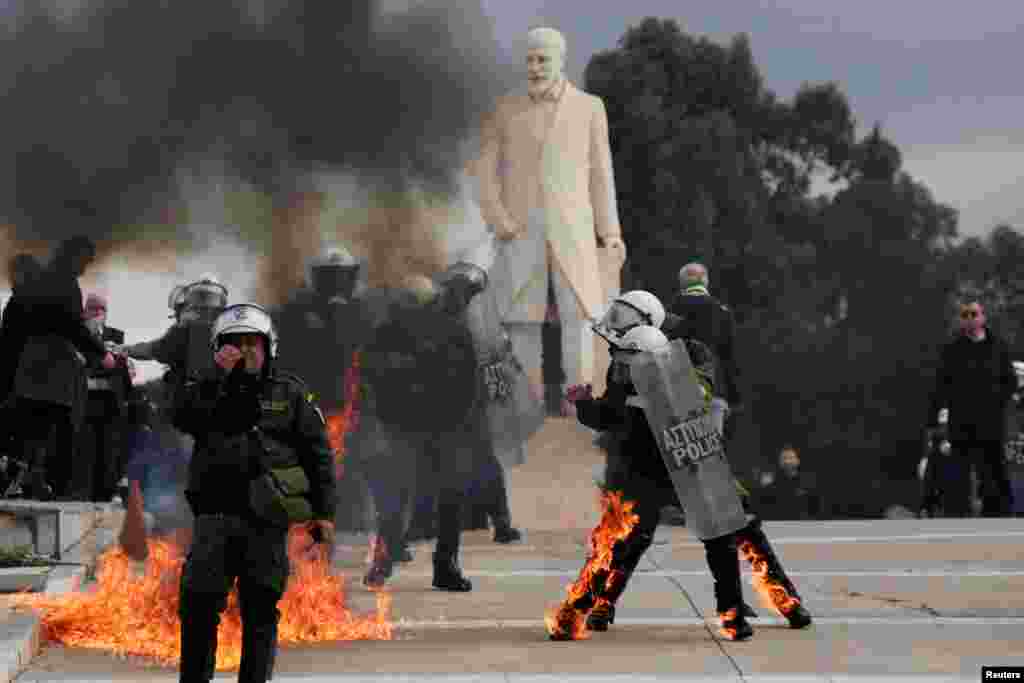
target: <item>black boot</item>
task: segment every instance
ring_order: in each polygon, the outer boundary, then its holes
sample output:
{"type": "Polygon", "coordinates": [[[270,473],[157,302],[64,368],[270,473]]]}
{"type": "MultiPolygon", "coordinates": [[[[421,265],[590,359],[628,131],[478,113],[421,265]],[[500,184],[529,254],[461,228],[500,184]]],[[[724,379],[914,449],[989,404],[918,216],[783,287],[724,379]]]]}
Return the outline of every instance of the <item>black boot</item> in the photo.
{"type": "Polygon", "coordinates": [[[493,519],[494,525],[494,542],[501,544],[509,544],[518,542],[522,540],[522,535],[520,531],[513,526],[507,517],[496,517],[493,519]]]}
{"type": "Polygon", "coordinates": [[[730,535],[704,541],[707,562],[714,581],[714,592],[716,600],[716,609],[721,624],[720,633],[724,638],[735,641],[745,640],[753,636],[753,630],[746,619],[740,587],[740,567],[734,536],[730,535]]]}
{"type": "Polygon", "coordinates": [[[462,527],[463,531],[487,530],[489,528],[486,509],[482,506],[477,504],[471,504],[465,508],[462,527]]]}
{"type": "Polygon", "coordinates": [[[592,578],[592,594],[577,603],[580,607],[591,610],[587,620],[588,629],[598,631],[607,631],[609,625],[614,624],[616,602],[624,592],[631,576],[643,555],[653,542],[653,534],[641,531],[632,533],[613,547],[612,570],[606,574],[601,573],[592,578]]]}
{"type": "Polygon", "coordinates": [[[393,574],[393,562],[389,557],[379,556],[375,558],[363,579],[363,584],[369,588],[381,588],[393,574]]]}
{"type": "Polygon", "coordinates": [[[793,583],[787,575],[778,557],[761,527],[761,521],[756,518],[735,534],[739,551],[745,555],[753,567],[757,562],[755,555],[765,564],[764,570],[768,579],[783,588],[789,600],[785,600],[777,609],[789,622],[791,628],[800,629],[807,627],[812,623],[812,617],[803,605],[803,601],[793,583]],[[750,544],[751,548],[744,551],[745,544],[750,544]]]}
{"type": "Polygon", "coordinates": [[[733,641],[743,641],[752,637],[754,632],[752,627],[741,612],[734,609],[730,609],[725,612],[719,612],[720,628],[719,633],[723,638],[733,641]]]}
{"type": "Polygon", "coordinates": [[[609,625],[614,624],[615,616],[615,609],[614,605],[604,599],[598,601],[587,617],[586,623],[588,630],[603,632],[608,631],[609,625]]]}
{"type": "Polygon", "coordinates": [[[403,543],[399,552],[395,560],[396,563],[408,563],[414,561],[414,556],[407,544],[408,543],[403,543]]]}
{"type": "Polygon", "coordinates": [[[372,562],[363,579],[363,584],[369,588],[374,589],[382,587],[393,574],[394,564],[394,555],[385,540],[378,536],[374,541],[372,562]]]}
{"type": "Polygon", "coordinates": [[[455,555],[435,552],[433,556],[433,566],[434,570],[432,586],[439,589],[456,592],[467,592],[472,590],[472,583],[463,575],[455,555]]]}

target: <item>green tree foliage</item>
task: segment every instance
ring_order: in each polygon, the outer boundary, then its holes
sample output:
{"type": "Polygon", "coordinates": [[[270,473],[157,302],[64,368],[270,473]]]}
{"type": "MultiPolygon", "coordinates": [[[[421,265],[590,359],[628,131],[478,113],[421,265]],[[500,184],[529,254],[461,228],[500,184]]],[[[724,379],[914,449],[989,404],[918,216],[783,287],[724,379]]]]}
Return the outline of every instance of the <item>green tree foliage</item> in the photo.
{"type": "Polygon", "coordinates": [[[739,323],[738,346],[750,408],[732,450],[737,467],[771,467],[782,443],[792,442],[804,451],[804,461],[824,482],[843,482],[833,503],[838,513],[875,512],[866,501],[886,502],[881,481],[912,478],[938,350],[949,334],[949,299],[965,281],[986,287],[1001,312],[1024,313],[1024,238],[1009,228],[997,229],[987,241],[967,240],[957,245],[957,213],[902,170],[901,152],[877,125],[859,141],[851,106],[837,83],[805,84],[787,101],[765,88],[747,36],[738,36],[726,45],[684,33],[675,21],[649,18],[626,30],[617,48],[594,55],[585,72],[585,89],[603,98],[608,111],[620,213],[630,254],[625,286],[647,288],[667,301],[677,292],[676,271],[687,261],[700,260],[710,267],[713,290],[735,309],[739,323]],[[836,192],[828,197],[811,189],[828,180],[836,192]]]}

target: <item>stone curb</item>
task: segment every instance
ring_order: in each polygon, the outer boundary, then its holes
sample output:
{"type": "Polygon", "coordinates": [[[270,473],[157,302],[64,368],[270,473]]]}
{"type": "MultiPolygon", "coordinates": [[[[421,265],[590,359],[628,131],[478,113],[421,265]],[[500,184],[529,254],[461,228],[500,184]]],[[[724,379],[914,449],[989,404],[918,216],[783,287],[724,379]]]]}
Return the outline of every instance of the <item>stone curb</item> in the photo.
{"type": "MultiPolygon", "coordinates": [[[[40,618],[36,615],[29,613],[18,613],[5,624],[0,625],[0,642],[5,644],[0,656],[0,683],[12,683],[29,665],[41,648],[40,618]]],[[[47,583],[47,592],[57,594],[67,593],[83,580],[86,571],[86,567],[55,567],[47,583]]]]}

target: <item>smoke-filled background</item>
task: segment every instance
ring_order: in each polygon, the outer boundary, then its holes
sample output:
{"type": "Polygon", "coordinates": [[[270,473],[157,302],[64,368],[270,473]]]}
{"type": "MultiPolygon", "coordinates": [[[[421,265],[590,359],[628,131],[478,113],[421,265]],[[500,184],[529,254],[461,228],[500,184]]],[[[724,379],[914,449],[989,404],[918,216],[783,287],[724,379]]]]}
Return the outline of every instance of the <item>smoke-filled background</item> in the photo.
{"type": "Polygon", "coordinates": [[[101,261],[82,285],[110,290],[112,323],[126,328],[134,339],[162,332],[167,294],[173,285],[211,270],[226,280],[234,301],[249,297],[277,304],[302,282],[305,261],[328,239],[344,238],[368,261],[371,279],[388,282],[415,270],[430,272],[444,262],[447,221],[478,233],[483,229],[478,214],[464,216],[463,177],[479,117],[508,83],[508,68],[500,63],[492,29],[478,3],[376,1],[249,0],[209,3],[152,0],[45,3],[22,0],[7,14],[0,46],[0,223],[7,255],[23,248],[44,255],[56,240],[84,232],[101,244],[101,261]]]}

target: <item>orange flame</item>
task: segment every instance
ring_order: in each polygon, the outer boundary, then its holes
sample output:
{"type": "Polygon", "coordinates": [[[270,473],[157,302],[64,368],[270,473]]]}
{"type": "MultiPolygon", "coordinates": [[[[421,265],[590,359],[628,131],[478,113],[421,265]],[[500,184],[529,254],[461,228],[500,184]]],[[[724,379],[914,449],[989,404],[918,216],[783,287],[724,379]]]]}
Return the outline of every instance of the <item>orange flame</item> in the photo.
{"type": "Polygon", "coordinates": [[[749,541],[743,541],[738,548],[744,559],[750,563],[752,570],[752,584],[763,604],[768,608],[773,609],[783,616],[787,615],[800,604],[799,600],[790,594],[785,587],[769,575],[767,558],[758,552],[754,544],[749,541]]]}
{"type": "Polygon", "coordinates": [[[357,426],[359,413],[360,363],[360,356],[358,350],[352,354],[352,360],[344,376],[344,387],[345,405],[341,412],[329,415],[326,419],[329,444],[334,452],[338,479],[343,475],[343,464],[345,453],[344,437],[357,426]]]}
{"type": "Polygon", "coordinates": [[[576,580],[567,590],[567,598],[557,607],[549,609],[545,616],[545,624],[549,634],[556,639],[582,640],[589,637],[586,627],[587,612],[577,609],[574,604],[586,594],[594,592],[594,587],[601,584],[600,579],[609,582],[615,581],[621,574],[611,570],[612,551],[617,542],[625,539],[639,520],[639,516],[632,512],[635,502],[622,500],[622,492],[609,492],[601,496],[603,511],[601,519],[590,535],[590,550],[585,564],[576,580]]]}
{"type": "Polygon", "coordinates": [[[724,613],[719,614],[719,619],[720,623],[719,632],[722,636],[730,640],[734,640],[737,634],[737,628],[730,626],[726,626],[725,623],[736,619],[737,615],[737,611],[735,608],[731,608],[724,613]]]}
{"type": "MultiPolygon", "coordinates": [[[[98,560],[97,587],[88,591],[60,595],[15,595],[15,604],[40,611],[44,639],[71,647],[107,650],[120,657],[135,656],[149,658],[167,666],[176,666],[180,656],[179,585],[184,558],[183,547],[168,539],[149,539],[145,576],[134,575],[130,559],[119,546],[106,551],[98,560]]],[[[289,553],[293,570],[280,604],[279,641],[283,646],[314,642],[357,640],[392,640],[389,594],[377,593],[376,614],[362,616],[354,614],[348,606],[343,576],[333,573],[323,552],[310,552],[313,542],[304,525],[295,525],[289,533],[289,553]]],[[[237,670],[241,655],[241,623],[237,589],[232,590],[218,630],[217,670],[237,670]]]]}

